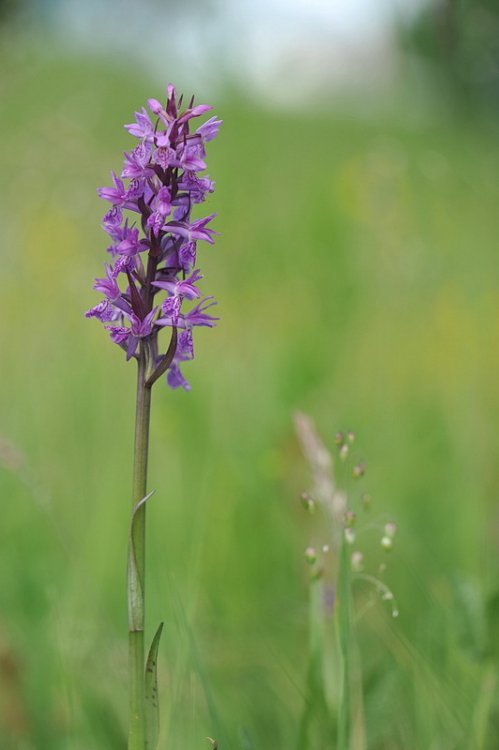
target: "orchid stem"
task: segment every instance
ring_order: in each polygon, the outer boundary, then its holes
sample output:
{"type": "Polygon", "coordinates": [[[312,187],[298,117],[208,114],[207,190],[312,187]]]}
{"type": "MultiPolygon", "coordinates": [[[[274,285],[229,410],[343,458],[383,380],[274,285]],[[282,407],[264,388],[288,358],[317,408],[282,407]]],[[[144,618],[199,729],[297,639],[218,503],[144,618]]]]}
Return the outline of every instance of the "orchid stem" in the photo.
{"type": "MultiPolygon", "coordinates": [[[[145,537],[146,503],[144,502],[135,511],[131,529],[131,544],[135,560],[136,572],[142,596],[138,598],[132,595],[130,573],[128,580],[129,620],[129,729],[128,750],[144,750],[146,739],[145,711],[144,670],[145,663],[144,632],[145,609],[144,605],[145,583],[145,537]]],[[[133,473],[133,508],[145,497],[147,492],[147,472],[151,395],[151,389],[147,384],[147,356],[145,347],[142,342],[140,349],[138,360],[135,435],[133,473]]]]}

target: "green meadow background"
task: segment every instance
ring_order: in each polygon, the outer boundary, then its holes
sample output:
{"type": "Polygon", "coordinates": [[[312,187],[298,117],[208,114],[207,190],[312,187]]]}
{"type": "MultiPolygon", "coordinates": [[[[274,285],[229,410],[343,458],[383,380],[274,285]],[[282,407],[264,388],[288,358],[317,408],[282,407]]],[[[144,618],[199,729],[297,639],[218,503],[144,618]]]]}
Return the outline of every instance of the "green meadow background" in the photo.
{"type": "MultiPolygon", "coordinates": [[[[356,432],[355,454],[367,462],[362,488],[373,496],[371,520],[395,519],[400,529],[385,577],[398,601],[399,619],[379,600],[362,616],[359,602],[356,635],[362,665],[365,737],[351,750],[494,750],[499,730],[499,437],[499,285],[497,251],[499,228],[499,130],[495,120],[392,109],[362,115],[313,107],[273,112],[229,93],[213,102],[225,125],[209,150],[209,172],[218,185],[206,208],[218,212],[216,246],[199,248],[205,291],[218,297],[221,320],[216,329],[196,332],[196,360],[184,368],[193,390],[188,395],[157,384],[153,396],[150,487],[157,490],[148,510],[148,639],[161,619],[166,622],[159,662],[163,748],[210,748],[207,736],[218,738],[221,750],[294,750],[304,696],[308,635],[308,579],[302,551],[310,541],[310,525],[298,498],[311,481],[294,433],[293,414],[297,408],[310,414],[331,449],[337,429],[356,432]]],[[[106,259],[97,186],[106,185],[132,140],[121,126],[149,96],[162,97],[162,89],[118,64],[52,56],[43,62],[11,45],[1,53],[1,91],[0,458],[0,747],[4,750],[118,750],[126,747],[127,649],[125,570],[130,498],[135,372],[98,324],[82,315],[98,298],[91,285],[106,259]]]]}

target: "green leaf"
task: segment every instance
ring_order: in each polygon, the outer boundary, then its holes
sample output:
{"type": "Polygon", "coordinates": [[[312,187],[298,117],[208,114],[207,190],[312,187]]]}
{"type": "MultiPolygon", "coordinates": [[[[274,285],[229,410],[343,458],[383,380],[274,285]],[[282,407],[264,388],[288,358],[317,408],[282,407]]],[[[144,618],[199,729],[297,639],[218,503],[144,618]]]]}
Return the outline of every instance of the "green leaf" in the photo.
{"type": "Polygon", "coordinates": [[[145,677],[145,707],[146,729],[146,750],[156,750],[158,744],[159,732],[159,706],[157,676],[157,657],[160,640],[163,628],[163,623],[160,623],[152,642],[149,652],[146,664],[145,677]]]}
{"type": "Polygon", "coordinates": [[[127,586],[128,594],[128,612],[129,632],[135,632],[143,630],[144,616],[144,591],[143,582],[140,577],[137,565],[134,540],[135,536],[135,528],[138,510],[145,504],[154,493],[154,490],[133,506],[129,540],[128,559],[128,582],[127,586]]]}

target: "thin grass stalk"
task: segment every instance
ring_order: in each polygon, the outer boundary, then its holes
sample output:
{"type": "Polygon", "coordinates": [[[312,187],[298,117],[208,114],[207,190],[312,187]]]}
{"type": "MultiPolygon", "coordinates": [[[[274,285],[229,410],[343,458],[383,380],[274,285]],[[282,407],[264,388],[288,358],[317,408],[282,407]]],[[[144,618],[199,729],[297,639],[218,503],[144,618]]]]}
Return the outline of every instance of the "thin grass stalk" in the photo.
{"type": "Polygon", "coordinates": [[[137,388],[132,500],[134,509],[130,543],[135,562],[135,570],[139,587],[140,596],[133,593],[129,572],[128,585],[129,619],[129,729],[128,750],[144,750],[146,733],[145,710],[144,668],[145,660],[144,635],[145,609],[144,603],[145,587],[145,537],[146,503],[137,506],[146,496],[151,393],[151,388],[146,384],[147,376],[147,360],[145,347],[142,343],[139,355],[137,377],[137,388]]]}
{"type": "Polygon", "coordinates": [[[307,676],[305,700],[298,728],[297,750],[307,750],[310,743],[310,730],[313,719],[319,708],[326,705],[324,694],[323,671],[323,658],[324,640],[323,624],[324,602],[324,588],[323,581],[319,575],[311,578],[309,593],[309,658],[307,670],[307,676]]]}
{"type": "Polygon", "coordinates": [[[344,537],[341,543],[338,581],[337,628],[342,669],[342,680],[338,722],[338,733],[337,750],[349,750],[350,744],[351,710],[350,682],[352,649],[351,634],[350,572],[350,565],[348,543],[344,537]]]}

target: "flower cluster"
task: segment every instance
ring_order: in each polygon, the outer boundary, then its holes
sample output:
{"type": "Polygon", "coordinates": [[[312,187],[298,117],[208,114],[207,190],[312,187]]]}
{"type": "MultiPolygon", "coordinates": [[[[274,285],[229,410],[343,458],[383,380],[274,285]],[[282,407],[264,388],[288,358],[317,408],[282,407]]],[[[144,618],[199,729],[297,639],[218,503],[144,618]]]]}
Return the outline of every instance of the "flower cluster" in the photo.
{"type": "MultiPolygon", "coordinates": [[[[358,537],[371,530],[378,534],[381,530],[380,545],[382,550],[388,552],[393,549],[398,526],[391,521],[380,523],[364,523],[357,517],[362,513],[368,513],[372,505],[372,498],[368,493],[346,492],[341,490],[336,477],[334,457],[323,443],[311,419],[304,414],[298,413],[295,417],[296,430],[303,450],[311,469],[313,481],[313,491],[301,493],[301,502],[304,509],[312,515],[319,511],[315,529],[318,545],[310,544],[305,551],[305,559],[309,566],[312,582],[326,577],[335,591],[338,587],[338,579],[340,575],[339,563],[342,544],[347,546],[350,569],[356,579],[372,586],[385,602],[390,602],[393,617],[398,617],[398,609],[392,591],[381,578],[387,567],[384,561],[378,565],[377,576],[365,571],[364,554],[358,545],[358,537]]],[[[351,479],[361,482],[366,472],[365,463],[353,460],[356,437],[352,431],[336,433],[335,440],[339,461],[338,474],[343,476],[343,486],[351,479]]]]}
{"type": "Polygon", "coordinates": [[[194,105],[193,99],[182,111],[182,97],[177,101],[175,88],[169,85],[165,105],[155,99],[149,99],[145,108],[135,113],[135,122],[124,126],[140,142],[126,157],[120,177],[112,172],[113,187],[99,188],[98,195],[112,205],[104,217],[102,226],[112,240],[108,250],[112,261],[105,267],[105,277],[95,279],[94,289],[104,295],[104,300],[86,312],[86,317],[97,317],[110,332],[110,339],[126,351],[127,359],[144,355],[148,362],[150,384],[166,371],[168,384],[173,388],[190,388],[180,369],[180,363],[194,358],[192,329],[197,326],[213,327],[218,319],[206,311],[216,303],[211,295],[203,298],[197,283],[203,278],[197,266],[197,243],[203,241],[213,245],[216,232],[209,226],[215,214],[198,219],[190,218],[194,204],[202,203],[214,189],[214,184],[205,174],[205,144],[217,135],[222,120],[212,117],[194,131],[190,122],[213,108],[207,105],[194,105]],[[158,338],[162,328],[170,329],[171,336],[167,351],[160,354],[158,338]],[[189,310],[184,303],[194,302],[189,310]]]}

